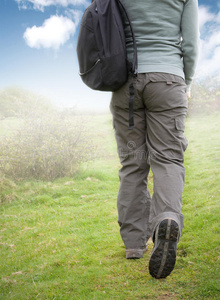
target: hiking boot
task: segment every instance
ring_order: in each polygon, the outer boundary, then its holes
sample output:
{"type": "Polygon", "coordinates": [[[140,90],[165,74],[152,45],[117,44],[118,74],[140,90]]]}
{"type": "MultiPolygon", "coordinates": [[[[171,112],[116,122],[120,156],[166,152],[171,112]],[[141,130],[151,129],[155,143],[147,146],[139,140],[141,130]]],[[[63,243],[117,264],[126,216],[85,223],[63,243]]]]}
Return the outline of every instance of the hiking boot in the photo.
{"type": "Polygon", "coordinates": [[[147,245],[139,248],[133,249],[128,249],[124,250],[126,251],[126,259],[139,259],[143,257],[143,253],[147,251],[147,245]]]}
{"type": "Polygon", "coordinates": [[[157,279],[164,278],[168,276],[172,271],[174,267],[176,259],[177,242],[179,235],[179,227],[177,223],[172,219],[164,219],[157,227],[155,232],[154,241],[154,246],[153,251],[150,258],[149,265],[149,271],[151,276],[157,279]]]}

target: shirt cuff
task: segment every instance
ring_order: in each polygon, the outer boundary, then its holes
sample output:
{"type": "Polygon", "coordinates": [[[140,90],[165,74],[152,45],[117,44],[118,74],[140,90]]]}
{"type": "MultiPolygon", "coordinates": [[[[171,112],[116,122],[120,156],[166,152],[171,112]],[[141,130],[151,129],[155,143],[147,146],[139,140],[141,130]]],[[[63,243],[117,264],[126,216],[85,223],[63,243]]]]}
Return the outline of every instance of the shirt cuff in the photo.
{"type": "Polygon", "coordinates": [[[191,85],[190,84],[188,85],[187,86],[186,92],[189,92],[191,88],[191,85]]]}

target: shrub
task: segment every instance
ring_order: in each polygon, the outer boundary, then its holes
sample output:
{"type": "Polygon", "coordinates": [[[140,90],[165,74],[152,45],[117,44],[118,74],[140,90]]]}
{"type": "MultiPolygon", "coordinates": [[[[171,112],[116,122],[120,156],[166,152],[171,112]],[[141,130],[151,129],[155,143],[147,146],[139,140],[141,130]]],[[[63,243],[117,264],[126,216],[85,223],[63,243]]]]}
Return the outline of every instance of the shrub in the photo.
{"type": "Polygon", "coordinates": [[[202,81],[194,81],[191,88],[191,98],[189,101],[189,114],[202,113],[211,113],[220,110],[220,83],[219,79],[212,77],[214,78],[207,78],[202,81]]]}
{"type": "Polygon", "coordinates": [[[20,88],[12,87],[0,90],[0,120],[5,118],[12,117],[26,117],[32,112],[37,112],[40,114],[46,111],[54,111],[54,107],[49,100],[42,96],[26,90],[20,88]]]}
{"type": "Polygon", "coordinates": [[[52,180],[59,177],[70,176],[74,174],[80,164],[85,161],[92,159],[94,152],[94,146],[91,141],[89,143],[89,135],[88,130],[85,126],[81,116],[70,116],[53,112],[45,115],[34,114],[24,118],[21,125],[12,135],[2,138],[0,142],[0,171],[5,175],[15,179],[39,179],[52,180]]]}

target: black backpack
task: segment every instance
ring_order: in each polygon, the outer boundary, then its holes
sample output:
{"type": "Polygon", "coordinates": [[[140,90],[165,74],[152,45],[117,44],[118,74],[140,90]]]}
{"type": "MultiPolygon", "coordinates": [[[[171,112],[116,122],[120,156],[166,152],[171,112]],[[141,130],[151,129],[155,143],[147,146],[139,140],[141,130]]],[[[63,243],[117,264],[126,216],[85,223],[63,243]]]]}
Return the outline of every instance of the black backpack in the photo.
{"type": "MultiPolygon", "coordinates": [[[[94,0],[90,6],[84,12],[81,22],[77,45],[77,53],[81,78],[86,85],[95,90],[106,91],[115,91],[118,89],[127,81],[130,73],[134,78],[137,74],[137,48],[133,29],[126,10],[123,4],[120,0],[94,0]],[[122,14],[124,14],[129,23],[133,41],[134,54],[132,62],[128,62],[126,51],[126,42],[124,30],[123,18],[122,14]]],[[[131,129],[133,126],[133,105],[134,93],[133,80],[131,80],[130,88],[129,111],[129,123],[131,129]]]]}

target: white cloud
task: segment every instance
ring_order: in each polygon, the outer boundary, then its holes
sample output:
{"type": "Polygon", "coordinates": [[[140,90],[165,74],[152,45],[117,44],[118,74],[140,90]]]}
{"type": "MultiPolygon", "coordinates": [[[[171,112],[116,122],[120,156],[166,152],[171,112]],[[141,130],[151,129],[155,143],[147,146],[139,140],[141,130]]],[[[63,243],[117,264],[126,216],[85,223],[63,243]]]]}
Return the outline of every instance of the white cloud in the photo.
{"type": "Polygon", "coordinates": [[[75,20],[74,22],[70,19],[66,17],[54,15],[44,21],[43,25],[39,27],[35,26],[31,27],[32,28],[27,28],[23,36],[26,42],[29,47],[38,49],[43,48],[48,48],[59,49],[61,45],[65,44],[74,33],[79,22],[80,16],[80,12],[75,11],[75,20]]]}
{"type": "Polygon", "coordinates": [[[220,14],[219,10],[216,14],[210,12],[208,7],[202,6],[199,9],[199,20],[201,36],[200,47],[200,55],[197,70],[197,77],[204,76],[211,76],[216,74],[220,74],[219,66],[220,64],[220,14]]]}
{"type": "Polygon", "coordinates": [[[200,31],[201,31],[206,23],[209,22],[213,21],[215,19],[215,15],[214,14],[209,12],[208,8],[205,6],[199,6],[199,25],[200,31]]]}
{"type": "Polygon", "coordinates": [[[88,6],[89,2],[88,0],[14,0],[18,3],[19,7],[19,8],[26,9],[28,8],[28,5],[33,5],[33,8],[39,10],[44,11],[44,7],[52,6],[61,6],[66,7],[70,5],[74,5],[75,6],[79,5],[88,6]]]}
{"type": "Polygon", "coordinates": [[[220,12],[219,10],[216,20],[219,24],[220,22],[220,12]]]}
{"type": "Polygon", "coordinates": [[[212,56],[213,57],[209,58],[204,57],[201,63],[201,67],[197,70],[200,70],[202,74],[200,75],[205,76],[209,76],[220,74],[219,70],[220,62],[220,45],[213,50],[213,52],[212,56]]]}

